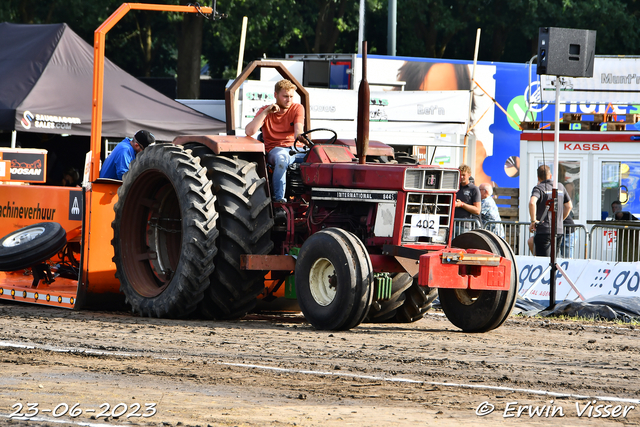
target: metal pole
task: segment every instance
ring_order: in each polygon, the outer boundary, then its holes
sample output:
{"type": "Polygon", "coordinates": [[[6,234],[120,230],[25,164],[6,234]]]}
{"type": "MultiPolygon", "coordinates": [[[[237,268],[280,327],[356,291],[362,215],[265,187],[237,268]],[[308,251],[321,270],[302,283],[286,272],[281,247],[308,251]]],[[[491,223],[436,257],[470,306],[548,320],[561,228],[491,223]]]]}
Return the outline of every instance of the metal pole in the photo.
{"type": "MultiPolygon", "coordinates": [[[[237,72],[236,77],[238,77],[242,71],[243,67],[244,54],[246,37],[248,20],[247,16],[244,16],[242,22],[241,33],[241,37],[239,49],[239,54],[237,68],[237,72]]],[[[240,106],[238,100],[239,95],[239,91],[235,91],[234,96],[234,104],[236,111],[235,110],[236,117],[240,117],[240,106]]]]}
{"type": "Polygon", "coordinates": [[[240,44],[239,49],[239,54],[237,68],[237,72],[236,77],[238,77],[242,71],[243,67],[243,61],[245,44],[247,28],[247,24],[248,20],[247,16],[244,16],[242,21],[241,36],[240,44]]]}
{"type": "Polygon", "coordinates": [[[469,130],[471,126],[471,119],[473,100],[475,85],[475,72],[476,68],[479,49],[479,45],[481,30],[480,28],[477,28],[476,41],[474,53],[474,58],[472,72],[470,86],[470,93],[468,109],[468,113],[466,119],[466,126],[464,139],[463,152],[463,161],[466,163],[471,165],[473,173],[475,171],[475,159],[466,159],[467,153],[468,138],[469,134],[469,130]]]}
{"type": "Polygon", "coordinates": [[[92,182],[98,178],[100,169],[100,162],[102,127],[104,88],[104,56],[106,39],[106,35],[110,29],[114,26],[131,10],[163,11],[168,12],[198,13],[209,14],[213,12],[212,8],[206,7],[148,4],[138,3],[124,3],[94,31],[94,40],[92,104],[91,135],[91,149],[92,157],[90,169],[90,181],[92,182]]]}
{"type": "Polygon", "coordinates": [[[556,228],[558,209],[558,190],[559,138],[559,115],[560,105],[559,101],[560,95],[560,77],[556,75],[555,102],[555,116],[554,139],[554,151],[553,178],[552,197],[550,209],[551,209],[551,232],[550,237],[551,241],[550,264],[551,265],[550,280],[549,308],[555,307],[556,293],[556,274],[557,270],[556,263],[556,228]]]}
{"type": "Polygon", "coordinates": [[[387,54],[390,56],[396,56],[396,40],[397,18],[397,0],[389,0],[388,9],[388,39],[387,54]]]}
{"type": "Polygon", "coordinates": [[[360,51],[364,38],[365,15],[365,0],[360,0],[359,7],[359,25],[358,40],[358,44],[357,49],[358,53],[363,53],[360,51]]]}

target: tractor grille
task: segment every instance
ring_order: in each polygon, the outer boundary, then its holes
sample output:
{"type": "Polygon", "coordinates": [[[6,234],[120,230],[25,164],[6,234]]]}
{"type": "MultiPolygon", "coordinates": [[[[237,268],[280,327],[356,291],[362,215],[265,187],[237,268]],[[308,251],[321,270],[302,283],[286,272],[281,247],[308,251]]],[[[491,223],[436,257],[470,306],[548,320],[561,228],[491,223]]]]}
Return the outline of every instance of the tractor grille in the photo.
{"type": "MultiPolygon", "coordinates": [[[[444,244],[448,241],[450,218],[452,214],[452,194],[426,193],[419,193],[409,192],[407,195],[403,227],[402,243],[414,243],[418,242],[444,244]],[[436,235],[426,236],[422,235],[416,236],[411,236],[412,232],[412,220],[414,215],[421,215],[420,219],[424,218],[434,222],[429,224],[432,233],[436,235]]],[[[415,226],[413,231],[416,231],[415,226]]]]}
{"type": "Polygon", "coordinates": [[[404,184],[406,190],[452,190],[457,191],[459,182],[459,172],[454,170],[445,170],[418,168],[406,168],[404,184]]]}

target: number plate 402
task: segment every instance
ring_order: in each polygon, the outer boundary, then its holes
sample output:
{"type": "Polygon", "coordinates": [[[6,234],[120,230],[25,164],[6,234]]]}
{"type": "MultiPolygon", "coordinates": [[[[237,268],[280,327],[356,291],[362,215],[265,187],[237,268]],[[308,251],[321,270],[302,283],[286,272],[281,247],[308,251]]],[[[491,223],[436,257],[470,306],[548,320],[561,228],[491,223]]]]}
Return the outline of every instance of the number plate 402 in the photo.
{"type": "Polygon", "coordinates": [[[411,225],[410,236],[414,237],[419,236],[434,237],[438,235],[439,227],[439,218],[437,215],[421,214],[414,214],[411,218],[411,225]]]}

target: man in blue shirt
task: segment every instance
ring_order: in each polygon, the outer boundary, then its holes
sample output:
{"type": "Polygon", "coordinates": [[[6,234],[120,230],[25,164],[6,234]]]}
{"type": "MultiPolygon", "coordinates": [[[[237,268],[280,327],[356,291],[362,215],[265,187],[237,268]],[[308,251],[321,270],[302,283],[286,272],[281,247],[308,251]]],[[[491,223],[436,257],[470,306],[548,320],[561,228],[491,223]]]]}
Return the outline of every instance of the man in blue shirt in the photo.
{"type": "Polygon", "coordinates": [[[493,188],[491,184],[487,183],[481,183],[479,189],[481,196],[481,218],[484,226],[487,222],[493,222],[488,226],[488,230],[504,239],[505,235],[503,224],[497,222],[502,222],[499,212],[499,210],[493,197],[493,188]]]}
{"type": "Polygon", "coordinates": [[[145,130],[139,130],[133,138],[126,138],[120,142],[105,160],[100,171],[100,178],[108,178],[121,180],[123,175],[128,171],[130,162],[135,158],[136,154],[142,151],[148,146],[155,142],[155,138],[153,134],[145,130]]]}

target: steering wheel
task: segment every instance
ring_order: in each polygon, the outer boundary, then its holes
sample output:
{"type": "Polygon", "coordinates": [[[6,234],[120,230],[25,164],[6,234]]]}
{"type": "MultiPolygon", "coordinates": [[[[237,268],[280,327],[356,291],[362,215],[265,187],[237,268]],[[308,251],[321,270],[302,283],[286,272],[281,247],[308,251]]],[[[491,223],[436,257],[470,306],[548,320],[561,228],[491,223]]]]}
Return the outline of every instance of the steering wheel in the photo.
{"type": "MultiPolygon", "coordinates": [[[[337,139],[337,134],[334,130],[325,128],[317,128],[313,129],[307,131],[300,134],[298,138],[302,138],[302,142],[306,147],[307,149],[311,149],[315,143],[307,136],[313,132],[324,131],[331,132],[333,135],[326,144],[334,144],[337,139]]],[[[298,140],[296,139],[294,142],[293,149],[298,152],[305,152],[305,150],[298,150],[297,145],[298,140]]]]}

